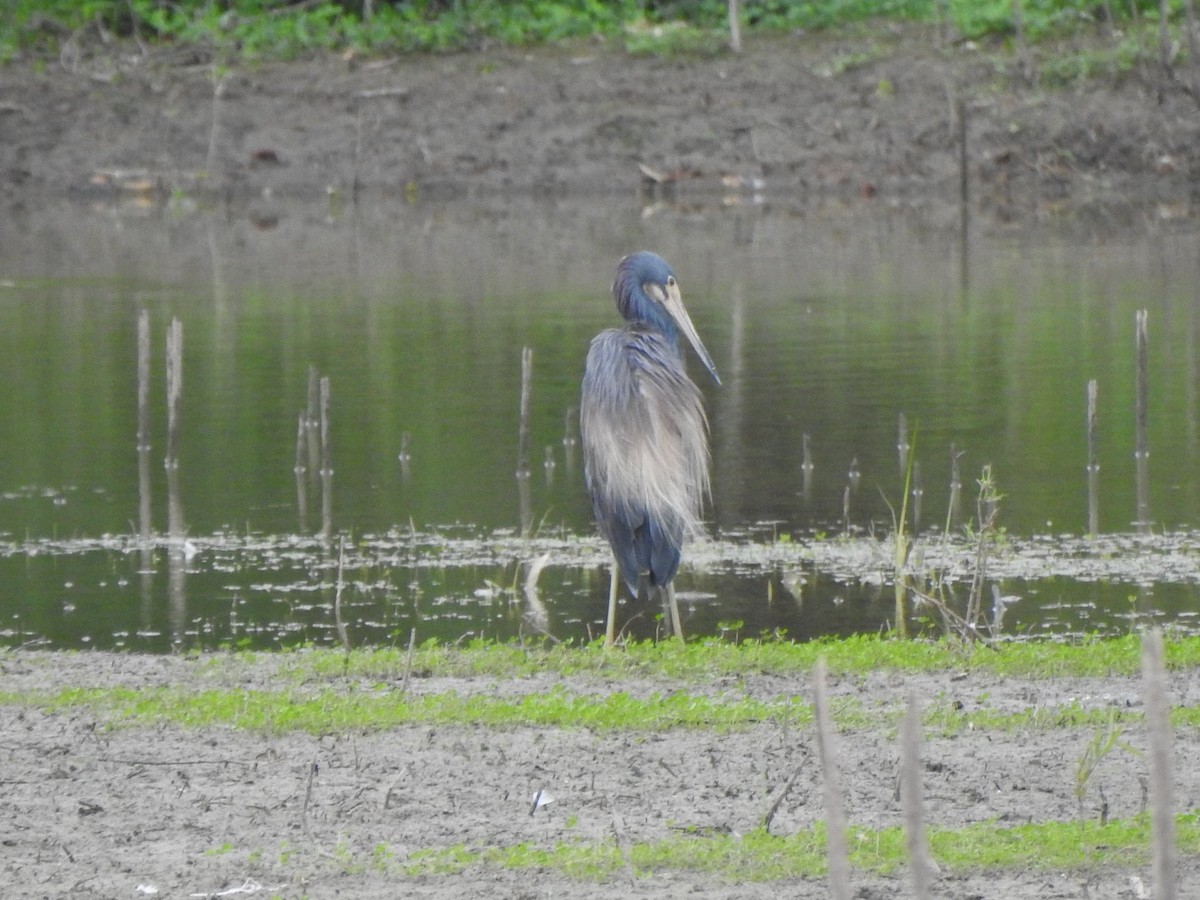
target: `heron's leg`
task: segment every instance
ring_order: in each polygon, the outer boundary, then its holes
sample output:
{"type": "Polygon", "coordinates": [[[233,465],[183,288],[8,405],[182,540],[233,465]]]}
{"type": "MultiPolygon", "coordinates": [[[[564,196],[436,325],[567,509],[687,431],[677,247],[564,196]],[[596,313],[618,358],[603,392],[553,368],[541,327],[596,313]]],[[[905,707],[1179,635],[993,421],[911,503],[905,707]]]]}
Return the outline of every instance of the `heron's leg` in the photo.
{"type": "Polygon", "coordinates": [[[614,555],[610,567],[611,575],[606,627],[605,646],[610,647],[615,643],[615,625],[619,579],[619,568],[614,555]]]}
{"type": "Polygon", "coordinates": [[[675,635],[681,643],[685,641],[673,582],[668,582],[664,589],[669,609],[669,613],[675,635]]]}

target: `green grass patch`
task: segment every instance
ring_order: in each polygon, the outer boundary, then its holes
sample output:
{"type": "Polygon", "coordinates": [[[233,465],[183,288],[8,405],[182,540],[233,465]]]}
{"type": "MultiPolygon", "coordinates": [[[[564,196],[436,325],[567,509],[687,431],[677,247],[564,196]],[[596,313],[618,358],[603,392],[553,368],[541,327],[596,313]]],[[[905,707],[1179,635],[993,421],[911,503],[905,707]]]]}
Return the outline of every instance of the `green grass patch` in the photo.
{"type": "MultiPolygon", "coordinates": [[[[710,872],[729,881],[770,881],[797,878],[817,878],[826,874],[825,830],[820,824],[783,837],[758,829],[742,835],[686,833],[659,841],[634,843],[624,851],[612,842],[563,842],[547,848],[524,844],[509,847],[471,848],[462,846],[413,852],[400,866],[410,876],[453,873],[472,866],[487,865],[516,869],[548,868],[581,878],[601,879],[617,875],[630,865],[639,877],[672,870],[710,872]]],[[[1143,865],[1149,861],[1150,824],[1147,815],[1100,824],[1096,822],[1051,822],[1012,826],[987,821],[958,828],[932,828],[927,832],[932,852],[944,874],[1007,870],[1060,872],[1102,865],[1143,865]]],[[[907,856],[902,828],[877,829],[851,828],[849,838],[852,865],[858,870],[891,875],[905,868],[907,856]]],[[[1200,818],[1193,814],[1177,816],[1177,847],[1183,854],[1200,852],[1200,818]]]]}
{"type": "Polygon", "coordinates": [[[146,690],[73,688],[39,700],[0,694],[0,703],[32,702],[51,711],[88,707],[115,725],[145,725],[165,722],[188,728],[228,727],[274,733],[301,731],[316,734],[387,729],[408,724],[477,725],[494,727],[531,726],[616,730],[655,731],[676,728],[737,728],[768,720],[800,725],[812,721],[809,704],[788,698],[770,702],[746,698],[713,698],[681,692],[636,698],[624,693],[582,696],[558,690],[506,699],[483,694],[465,695],[449,692],[406,697],[394,689],[343,692],[325,689],[309,696],[291,692],[210,690],[194,692],[172,688],[146,690]]]}
{"type": "MultiPolygon", "coordinates": [[[[299,2],[292,0],[77,0],[8,0],[0,11],[0,62],[27,52],[56,54],[67,41],[134,38],[147,45],[199,44],[217,48],[226,63],[238,59],[283,59],[309,53],[349,50],[368,54],[469,49],[487,43],[525,45],[597,37],[623,42],[630,51],[665,54],[720,51],[727,41],[726,0],[614,0],[472,0],[468,2],[377,0],[366,17],[362,0],[299,2]]],[[[748,0],[742,4],[742,29],[748,34],[776,34],[804,30],[843,30],[878,21],[950,24],[971,38],[1006,37],[1016,32],[1010,0],[838,0],[834,2],[785,2],[781,0],[748,0]]],[[[1030,37],[1097,32],[1107,9],[1115,26],[1133,28],[1156,19],[1158,3],[1148,0],[1102,6],[1086,0],[1026,0],[1020,6],[1023,33],[1030,37]]],[[[1183,21],[1182,0],[1169,3],[1171,26],[1178,29],[1183,21]]]]}
{"type": "MultiPolygon", "coordinates": [[[[713,697],[682,692],[635,697],[623,692],[600,695],[578,695],[563,690],[526,694],[510,699],[483,694],[464,695],[444,692],[407,697],[394,690],[348,692],[328,689],[306,694],[284,691],[265,691],[99,688],[72,688],[47,696],[0,694],[0,704],[30,706],[58,713],[86,708],[112,727],[147,727],[166,723],[189,729],[225,727],[275,734],[296,731],[318,734],[379,731],[413,724],[506,727],[580,728],[601,731],[656,732],[674,729],[730,730],[748,728],[764,722],[803,727],[813,722],[811,704],[795,697],[767,700],[729,695],[713,697]]],[[[1138,724],[1143,720],[1141,711],[1108,707],[1087,708],[1078,704],[1002,712],[982,706],[968,711],[948,700],[932,703],[924,713],[924,726],[934,735],[948,736],[969,731],[1005,732],[1094,729],[1138,724]]],[[[899,703],[869,707],[856,700],[840,698],[833,705],[833,720],[841,731],[894,730],[903,712],[899,703]]],[[[1200,726],[1200,707],[1174,707],[1170,719],[1176,728],[1200,726]]]]}
{"type": "MultiPolygon", "coordinates": [[[[880,670],[903,673],[972,672],[986,676],[1032,678],[1136,676],[1140,665],[1140,640],[1134,636],[1067,643],[1019,643],[969,648],[943,642],[858,637],[805,643],[646,642],[606,651],[600,647],[529,647],[481,642],[458,648],[429,642],[412,654],[395,649],[283,651],[277,655],[226,653],[197,656],[187,687],[72,687],[40,694],[0,692],[0,704],[40,707],[52,712],[88,708],[114,726],[170,723],[186,728],[228,727],[267,732],[305,731],[314,734],[385,729],[414,723],[500,727],[533,726],[652,732],[678,728],[735,729],[766,722],[807,726],[812,715],[807,696],[812,665],[823,655],[834,678],[861,678],[880,670]],[[483,680],[482,690],[468,692],[403,690],[400,685],[435,676],[483,680]],[[738,680],[764,674],[781,678],[777,695],[765,698],[738,680]],[[239,689],[254,666],[265,667],[271,690],[239,689]],[[488,690],[488,684],[523,682],[516,691],[488,690]],[[623,682],[635,680],[641,685],[637,695],[622,689],[623,682]],[[718,678],[726,688],[718,692],[710,687],[718,678]]],[[[985,695],[964,705],[950,695],[932,698],[923,715],[928,730],[945,736],[971,729],[1002,731],[1097,728],[1141,721],[1141,710],[1072,703],[1005,711],[990,708],[985,695]]],[[[901,712],[898,701],[876,703],[843,696],[834,702],[834,720],[842,730],[894,728],[901,712]]],[[[1168,667],[1178,670],[1200,667],[1200,637],[1183,637],[1166,641],[1168,667]]],[[[1175,727],[1200,727],[1200,707],[1184,706],[1171,710],[1175,727]]]]}
{"type": "MultiPolygon", "coordinates": [[[[880,669],[899,672],[984,671],[998,675],[1038,678],[1134,675],[1140,671],[1140,637],[1131,635],[1118,638],[1096,638],[1065,642],[1015,642],[989,647],[981,645],[967,647],[938,640],[898,640],[875,636],[856,636],[799,643],[769,641],[735,644],[714,639],[681,644],[673,641],[633,643],[607,652],[597,643],[584,646],[521,646],[482,641],[452,646],[429,641],[415,651],[410,668],[420,675],[520,678],[543,674],[659,677],[689,681],[748,674],[808,674],[822,655],[832,675],[863,675],[880,669]]],[[[295,678],[351,675],[382,680],[400,678],[409,668],[408,654],[403,650],[386,648],[354,651],[307,650],[291,654],[288,667],[295,678]]],[[[1200,637],[1180,637],[1166,640],[1167,667],[1181,669],[1200,667],[1200,637]]]]}

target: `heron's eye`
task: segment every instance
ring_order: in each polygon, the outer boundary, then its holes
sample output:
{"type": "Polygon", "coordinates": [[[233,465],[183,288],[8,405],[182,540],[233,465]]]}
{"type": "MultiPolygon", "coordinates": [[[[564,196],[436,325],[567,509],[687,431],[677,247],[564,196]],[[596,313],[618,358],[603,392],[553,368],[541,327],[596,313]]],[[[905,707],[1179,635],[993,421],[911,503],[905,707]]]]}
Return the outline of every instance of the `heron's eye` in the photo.
{"type": "Polygon", "coordinates": [[[674,276],[668,276],[667,283],[668,286],[676,286],[676,280],[674,276]]]}

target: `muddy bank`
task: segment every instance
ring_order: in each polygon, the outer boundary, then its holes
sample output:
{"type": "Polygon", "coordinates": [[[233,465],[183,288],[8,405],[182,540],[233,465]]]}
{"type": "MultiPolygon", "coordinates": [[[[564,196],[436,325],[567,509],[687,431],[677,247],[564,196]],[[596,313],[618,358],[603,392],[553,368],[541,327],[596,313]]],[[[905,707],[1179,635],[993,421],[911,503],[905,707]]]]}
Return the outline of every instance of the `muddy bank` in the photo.
{"type": "MultiPolygon", "coordinates": [[[[189,192],[239,198],[263,196],[319,197],[358,190],[418,199],[508,194],[624,193],[639,190],[645,167],[677,181],[675,192],[727,194],[734,198],[836,194],[885,201],[956,201],[959,183],[958,107],[967,110],[968,159],[973,198],[981,205],[1017,216],[1122,195],[1159,199],[1186,215],[1200,162],[1200,117],[1195,100],[1147,67],[1068,86],[1022,78],[1015,58],[999,49],[939,40],[933,29],[876,28],[851,38],[824,34],[755,39],[744,54],[706,58],[630,56],[605,43],[370,60],[328,57],[284,64],[237,64],[216,83],[210,55],[199,50],[96,47],[72,65],[17,63],[6,67],[0,93],[5,140],[0,145],[1,190],[7,204],[37,204],[47,196],[91,197],[130,191],[153,200],[189,192]]],[[[1086,45],[1038,51],[1085,53],[1086,45]]]]}
{"type": "MultiPolygon", "coordinates": [[[[777,800],[771,832],[789,835],[823,820],[822,781],[812,728],[762,722],[733,730],[671,729],[647,733],[564,728],[414,725],[369,732],[265,734],[231,728],[112,725],[106,714],[83,706],[54,710],[12,704],[0,706],[5,787],[0,866],[10,897],[209,897],[238,886],[284,897],[462,897],[490,890],[503,896],[646,897],[825,897],[828,889],[820,878],[755,883],[682,867],[579,878],[542,865],[516,869],[480,864],[414,874],[410,868],[424,851],[553,847],[564,842],[625,846],[698,834],[743,834],[759,825],[777,800]],[[541,789],[554,800],[531,814],[531,798],[541,789]]],[[[843,787],[850,823],[872,829],[900,824],[895,730],[885,713],[898,711],[912,688],[928,710],[960,703],[968,712],[1140,707],[1140,685],[1132,678],[1036,680],[945,672],[833,679],[833,705],[857,704],[881,717],[879,727],[842,728],[838,736],[843,787]]],[[[993,820],[1003,826],[1078,818],[1077,767],[1095,733],[1092,728],[1035,727],[1012,732],[989,729],[927,734],[924,771],[927,822],[952,827],[993,820]]],[[[373,690],[400,694],[400,686],[333,677],[296,679],[288,657],[174,657],[6,652],[0,660],[3,689],[23,695],[91,687],[124,687],[135,694],[162,688],[349,693],[373,690]]],[[[407,689],[417,695],[445,693],[519,695],[555,691],[581,697],[621,690],[640,697],[679,689],[708,696],[812,699],[807,678],[763,675],[698,685],[655,679],[544,676],[515,680],[431,677],[412,680],[407,689]]],[[[1150,883],[1148,864],[1083,872],[942,873],[937,888],[940,897],[1134,897],[1150,883]]],[[[1146,808],[1145,740],[1139,725],[1122,733],[1126,746],[1103,757],[1083,796],[1084,816],[1132,817],[1146,808]]],[[[1200,788],[1189,736],[1176,737],[1176,798],[1180,810],[1192,809],[1200,788]]],[[[854,875],[858,897],[912,896],[907,877],[854,875]]],[[[1199,896],[1200,861],[1186,856],[1181,863],[1181,897],[1199,896]]],[[[1184,673],[1171,676],[1173,701],[1196,703],[1196,680],[1184,673]]]]}

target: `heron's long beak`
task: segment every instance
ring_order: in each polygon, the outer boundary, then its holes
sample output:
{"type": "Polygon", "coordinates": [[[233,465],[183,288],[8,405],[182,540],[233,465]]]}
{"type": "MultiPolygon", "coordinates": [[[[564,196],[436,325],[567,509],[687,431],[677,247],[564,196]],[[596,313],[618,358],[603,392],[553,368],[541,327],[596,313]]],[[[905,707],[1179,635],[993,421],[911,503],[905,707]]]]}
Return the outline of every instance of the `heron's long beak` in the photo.
{"type": "Polygon", "coordinates": [[[715,368],[715,364],[700,338],[684,306],[680,289],[677,283],[671,283],[666,286],[665,300],[661,303],[692,347],[717,384],[722,384],[715,368]]]}

